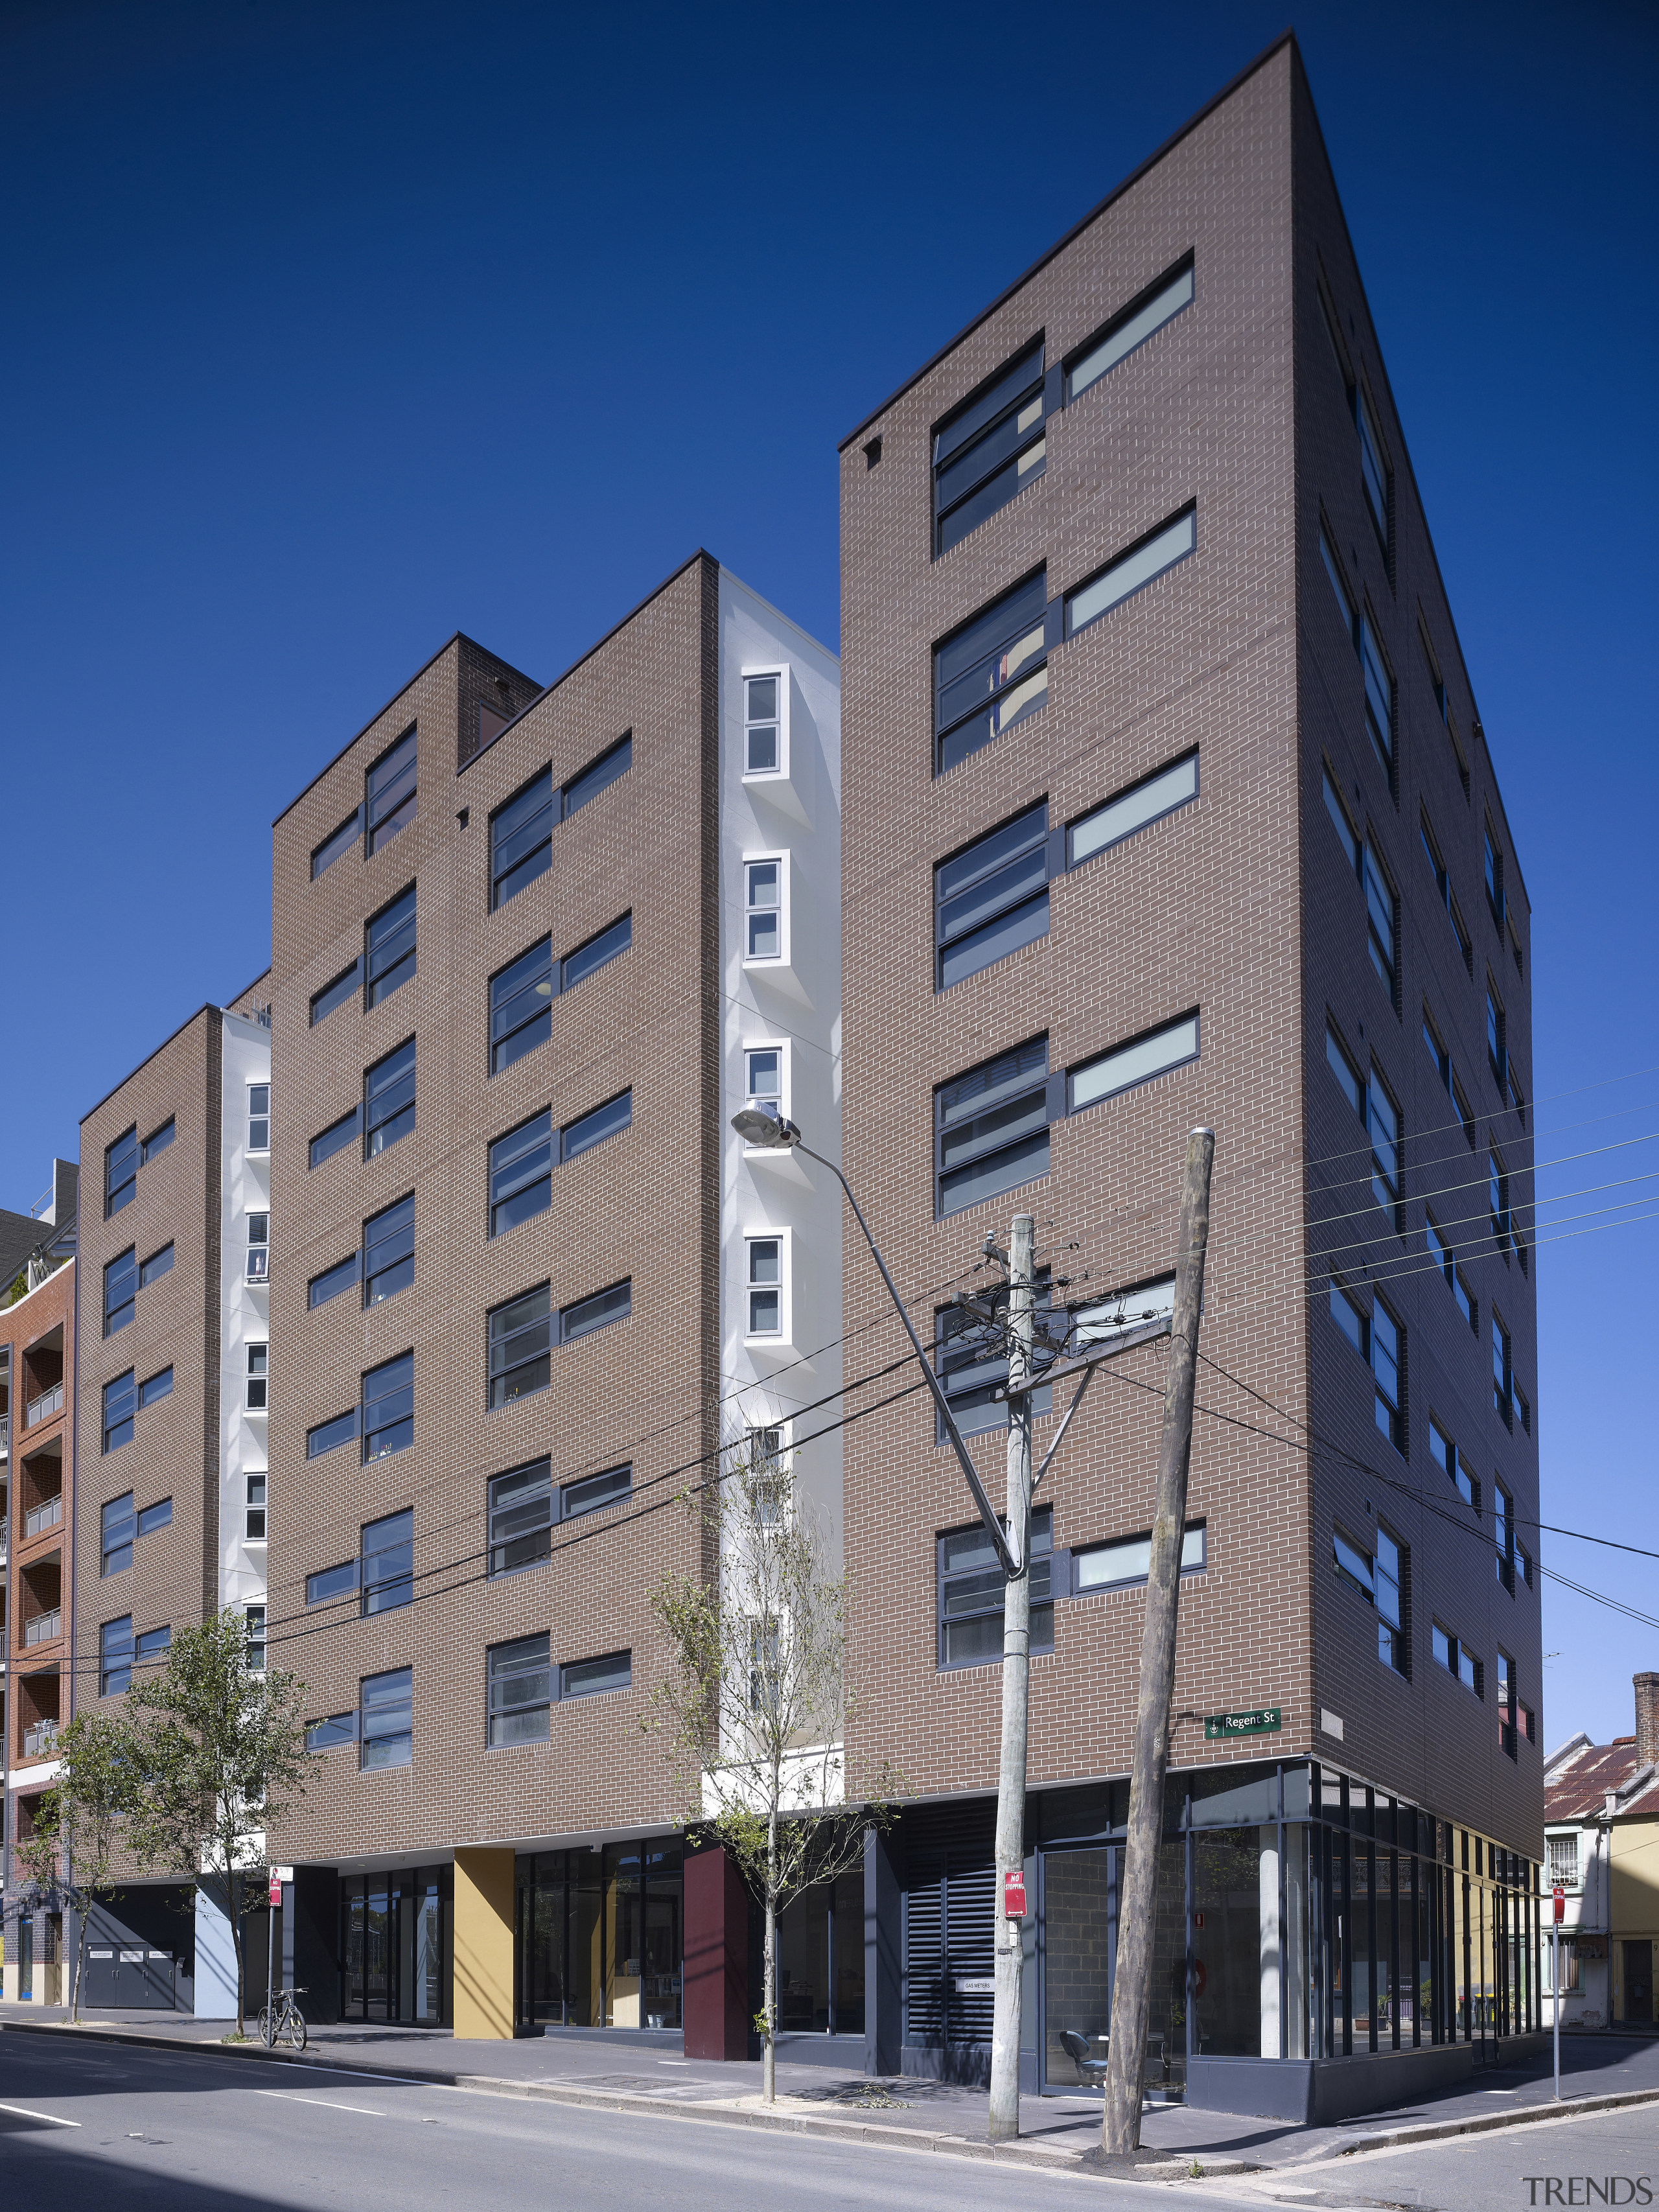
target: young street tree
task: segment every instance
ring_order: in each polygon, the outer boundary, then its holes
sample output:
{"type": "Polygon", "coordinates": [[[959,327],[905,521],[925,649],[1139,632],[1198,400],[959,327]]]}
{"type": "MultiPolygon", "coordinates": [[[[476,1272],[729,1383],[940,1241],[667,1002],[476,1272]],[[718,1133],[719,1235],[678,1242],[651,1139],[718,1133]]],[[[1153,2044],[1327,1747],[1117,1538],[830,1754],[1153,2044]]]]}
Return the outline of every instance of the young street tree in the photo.
{"type": "Polygon", "coordinates": [[[59,1766],[55,1780],[36,1805],[33,1835],[16,1847],[24,1870],[42,1891],[56,1893],[77,1917],[80,1929],[72,1979],[71,2019],[79,2024],[91,1907],[117,1887],[126,1820],[139,1790],[134,1737],[125,1715],[91,1712],[77,1715],[59,1734],[53,1750],[59,1766]]]}
{"type": "Polygon", "coordinates": [[[137,1765],[143,1783],[127,1815],[126,1832],[135,1859],[219,1886],[229,1917],[237,1977],[237,2033],[245,2033],[245,1983],[241,1902],[246,1878],[264,1869],[264,1831],[276,1823],[302,1790],[314,1756],[306,1749],[301,1707],[304,1687],[291,1673],[249,1669],[245,1617],[233,1608],[201,1625],[181,1630],[173,1640],[164,1670],[135,1684],[127,1700],[137,1765]]]}
{"type": "Polygon", "coordinates": [[[760,1431],[732,1452],[726,1473],[691,1500],[719,1571],[714,1583],[670,1577],[652,1599],[670,1644],[670,1673],[655,1689],[645,1727],[665,1738],[686,1796],[688,1821],[725,1847],[764,1910],[763,2097],[775,2100],[778,1915],[806,1887],[834,1880],[861,1863],[866,1828],[885,1825],[902,1781],[884,1766],[863,1797],[850,1796],[843,1750],[854,1707],[846,1677],[847,1578],[830,1575],[823,1528],[797,1479],[792,1456],[768,1452],[760,1431]]]}

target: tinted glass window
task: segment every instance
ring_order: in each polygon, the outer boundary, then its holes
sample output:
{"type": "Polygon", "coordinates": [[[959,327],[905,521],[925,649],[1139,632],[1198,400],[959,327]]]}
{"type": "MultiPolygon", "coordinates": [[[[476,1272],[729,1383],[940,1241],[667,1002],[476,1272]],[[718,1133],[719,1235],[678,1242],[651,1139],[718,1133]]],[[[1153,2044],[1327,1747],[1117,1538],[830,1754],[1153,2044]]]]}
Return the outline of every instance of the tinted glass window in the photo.
{"type": "Polygon", "coordinates": [[[552,827],[556,817],[553,783],[549,768],[496,812],[491,821],[492,907],[500,907],[550,866],[552,827]]]}
{"type": "Polygon", "coordinates": [[[349,965],[314,994],[310,1000],[309,1018],[310,1025],[316,1025],[337,1008],[356,1000],[360,983],[361,963],[355,958],[349,965]]]}
{"type": "Polygon", "coordinates": [[[308,1287],[308,1306],[316,1308],[353,1287],[358,1280],[359,1256],[356,1253],[310,1280],[308,1287]]]}
{"type": "Polygon", "coordinates": [[[626,1464],[568,1484],[561,1491],[561,1518],[568,1520],[597,1510],[631,1494],[632,1467],[626,1464]]]}
{"type": "Polygon", "coordinates": [[[489,1740],[492,1747],[548,1738],[552,1686],[549,1636],[544,1633],[491,1649],[489,1654],[489,1740]]]}
{"type": "Polygon", "coordinates": [[[563,790],[563,812],[567,818],[620,777],[631,765],[631,731],[569,781],[563,790]]]}
{"type": "Polygon", "coordinates": [[[553,1149],[550,1112],[544,1112],[495,1142],[489,1152],[490,1197],[489,1232],[492,1237],[544,1210],[550,1205],[550,1166],[553,1149]]]}
{"type": "Polygon", "coordinates": [[[364,1679],[361,1686],[360,1720],[360,1764],[365,1771],[409,1764],[412,1756],[412,1670],[406,1668],[364,1679]]]}
{"type": "Polygon", "coordinates": [[[607,1136],[631,1125],[631,1089],[565,1126],[562,1133],[562,1157],[568,1161],[602,1141],[607,1136]]]}
{"type": "Polygon", "coordinates": [[[364,1526],[362,1536],[362,1613],[367,1615],[409,1605],[413,1598],[413,1509],[407,1509],[364,1526]]]}
{"type": "Polygon", "coordinates": [[[1046,935],[1048,928],[1048,809],[1042,802],[981,839],[936,868],[936,988],[945,989],[1046,935]]]}
{"type": "Polygon", "coordinates": [[[934,651],[935,770],[943,773],[1039,708],[1046,702],[1048,632],[1046,571],[1040,571],[994,602],[934,651]]]}
{"type": "Polygon", "coordinates": [[[131,1440],[137,1400],[135,1378],[132,1370],[102,1387],[102,1449],[106,1454],[131,1440]]]}
{"type": "Polygon", "coordinates": [[[309,1147],[309,1165],[313,1169],[335,1154],[355,1142],[360,1126],[360,1109],[355,1107],[351,1111],[313,1139],[309,1147]]]}
{"type": "Polygon", "coordinates": [[[601,1658],[568,1664],[561,1668],[561,1697],[572,1698],[630,1686],[631,1683],[631,1652],[624,1652],[601,1658]]]}
{"type": "Polygon", "coordinates": [[[568,989],[631,945],[631,914],[626,915],[566,957],[562,965],[562,988],[568,989]]]}
{"type": "Polygon", "coordinates": [[[497,1407],[548,1386],[551,1324],[548,1285],[544,1285],[495,1310],[489,1316],[489,1384],[490,1406],[497,1407]]]}
{"type": "Polygon", "coordinates": [[[142,1410],[161,1399],[172,1395],[173,1388],[173,1369],[170,1366],[147,1379],[141,1384],[138,1395],[138,1409],[142,1410]]]}
{"type": "Polygon", "coordinates": [[[176,1136],[176,1121],[170,1117],[144,1140],[142,1149],[142,1162],[147,1164],[172,1145],[176,1136]]]}
{"type": "Polygon", "coordinates": [[[313,850],[311,858],[311,877],[314,880],[356,845],[362,825],[362,809],[358,808],[327,838],[313,850]]]}
{"type": "Polygon", "coordinates": [[[631,1314],[631,1282],[625,1281],[562,1309],[561,1316],[561,1340],[568,1342],[631,1314]]]}
{"type": "Polygon", "coordinates": [[[365,1158],[376,1156],[413,1130],[416,1116],[416,1044],[412,1038],[380,1060],[366,1073],[364,1109],[365,1158]]]}
{"type": "Polygon", "coordinates": [[[368,925],[366,938],[368,1006],[375,1006],[415,975],[416,962],[416,898],[413,886],[368,925]]]}
{"type": "Polygon", "coordinates": [[[367,1463],[407,1448],[413,1441],[413,1356],[410,1351],[380,1365],[362,1377],[362,1460],[367,1463]]]}
{"type": "Polygon", "coordinates": [[[128,1130],[106,1150],[106,1215],[110,1217],[123,1209],[135,1195],[138,1148],[136,1127],[128,1130]]]}
{"type": "Polygon", "coordinates": [[[545,937],[490,980],[491,1072],[499,1073],[550,1036],[550,1001],[556,988],[550,939],[545,937]]]}
{"type": "Polygon", "coordinates": [[[489,1573],[499,1574],[549,1557],[554,1503],[550,1462],[544,1459],[494,1478],[489,1486],[489,1573]]]}
{"type": "Polygon", "coordinates": [[[365,1305],[373,1305],[391,1297],[414,1281],[414,1254],[415,1199],[412,1193],[365,1223],[362,1261],[365,1305]]]}
{"type": "Polygon", "coordinates": [[[349,1411],[308,1430],[307,1442],[307,1455],[308,1458],[320,1455],[355,1438],[357,1435],[358,1411],[354,1407],[349,1411]]]}
{"type": "Polygon", "coordinates": [[[130,1492],[102,1506],[100,1516],[100,1573],[106,1577],[125,1570],[132,1564],[132,1547],[137,1531],[133,1495],[130,1492]]]}
{"type": "Polygon", "coordinates": [[[939,1088],[935,1094],[937,1200],[939,1214],[947,1216],[1047,1172],[1049,1160],[1047,1066],[1048,1049],[1045,1037],[986,1062],[939,1088]]]}
{"type": "Polygon", "coordinates": [[[134,1316],[138,1272],[135,1249],[130,1248],[104,1267],[104,1334],[106,1337],[130,1324],[134,1316]]]}
{"type": "Polygon", "coordinates": [[[945,552],[1044,471],[1043,346],[1040,341],[1022,353],[983,390],[941,424],[933,441],[935,553],[945,552]]]}
{"type": "Polygon", "coordinates": [[[170,1243],[143,1262],[139,1273],[139,1287],[145,1287],[173,1270],[175,1255],[174,1246],[170,1243]]]}
{"type": "Polygon", "coordinates": [[[416,732],[412,728],[369,770],[367,781],[367,803],[369,854],[378,851],[415,816],[416,799],[416,732]]]}

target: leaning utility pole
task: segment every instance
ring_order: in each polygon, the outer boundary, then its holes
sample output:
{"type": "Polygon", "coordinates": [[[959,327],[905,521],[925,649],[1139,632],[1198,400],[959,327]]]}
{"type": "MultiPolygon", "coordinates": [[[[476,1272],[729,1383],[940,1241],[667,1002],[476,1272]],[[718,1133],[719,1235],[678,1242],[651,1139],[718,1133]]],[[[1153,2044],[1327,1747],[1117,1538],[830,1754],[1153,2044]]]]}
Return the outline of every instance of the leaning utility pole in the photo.
{"type": "Polygon", "coordinates": [[[1103,2151],[1109,2159],[1130,2159],[1139,2146],[1144,2060],[1152,1994],[1158,1875],[1176,1642],[1178,1602],[1214,1139],[1213,1132],[1199,1127],[1189,1133],[1182,1204],[1174,1307],[1159,1454],[1157,1506],[1152,1536],[1119,1922],[1103,2128],[1103,2151]]]}
{"type": "Polygon", "coordinates": [[[1022,2015],[1024,1830],[1025,1815],[1030,1595],[1031,1380],[1034,1349],[1033,1275],[1034,1218],[1023,1212],[1013,1217],[1008,1263],[1006,1525],[1020,1570],[1006,1578],[1000,1759],[995,1842],[994,1985],[988,2132],[992,2142],[1016,2138],[1019,2133],[1019,2074],[1022,2015]],[[1009,1912],[1011,1887],[1017,1890],[1018,1911],[1009,1912]]]}

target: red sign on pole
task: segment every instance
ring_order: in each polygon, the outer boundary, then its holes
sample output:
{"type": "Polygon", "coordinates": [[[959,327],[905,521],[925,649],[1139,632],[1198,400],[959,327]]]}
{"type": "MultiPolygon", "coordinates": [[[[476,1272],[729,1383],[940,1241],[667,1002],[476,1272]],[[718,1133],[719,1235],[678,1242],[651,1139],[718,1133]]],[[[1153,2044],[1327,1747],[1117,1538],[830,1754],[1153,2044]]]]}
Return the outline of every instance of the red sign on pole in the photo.
{"type": "Polygon", "coordinates": [[[1007,1870],[1004,1877],[1004,1916],[1010,1919],[1022,1919],[1026,1912],[1026,1896],[1024,1875],[1022,1870],[1007,1870]]]}
{"type": "Polygon", "coordinates": [[[1565,1888],[1558,1885],[1553,1891],[1553,1918],[1556,1924],[1563,1923],[1565,1917],[1565,1888]]]}
{"type": "Polygon", "coordinates": [[[279,1908],[282,1904],[282,1885],[276,1875],[273,1873],[270,1877],[269,1886],[269,1904],[273,1908],[279,1908]]]}

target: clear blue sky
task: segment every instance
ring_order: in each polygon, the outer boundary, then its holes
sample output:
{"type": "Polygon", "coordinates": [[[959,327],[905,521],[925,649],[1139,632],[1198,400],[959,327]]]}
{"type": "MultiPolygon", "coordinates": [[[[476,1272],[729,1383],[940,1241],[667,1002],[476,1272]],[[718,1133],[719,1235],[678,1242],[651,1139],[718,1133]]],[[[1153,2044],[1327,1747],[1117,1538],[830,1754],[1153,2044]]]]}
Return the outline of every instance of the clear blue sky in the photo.
{"type": "MultiPolygon", "coordinates": [[[[830,643],[838,635],[836,441],[1285,26],[1274,5],[641,8],[273,0],[13,0],[0,27],[4,559],[0,817],[7,929],[0,1203],[27,1209],[89,1105],[201,1002],[234,994],[268,961],[270,817],[457,627],[545,681],[701,543],[830,643]]],[[[1354,8],[1310,8],[1296,21],[1534,902],[1538,1130],[1623,1107],[1622,1120],[1561,1134],[1554,1152],[1659,1126],[1650,881],[1656,800],[1656,162],[1659,21],[1647,6],[1354,8]],[[1650,1069],[1584,1099],[1553,1095],[1650,1069]]],[[[1544,1516],[1659,1548],[1654,1426],[1644,1395],[1658,1319],[1648,1225],[1559,1242],[1540,1252],[1544,1516]]],[[[1630,1729],[1632,1671],[1659,1663],[1659,1632],[1545,1588],[1546,1738],[1630,1729]]],[[[1545,1561],[1659,1615],[1656,1565],[1546,1538],[1545,1561]]],[[[1559,1189],[1659,1168],[1652,1146],[1560,1170],[1559,1189]]]]}

